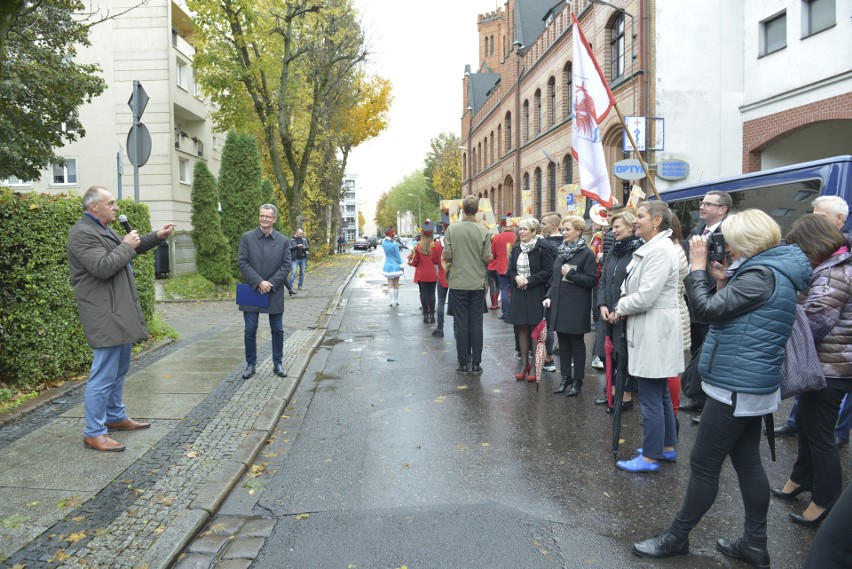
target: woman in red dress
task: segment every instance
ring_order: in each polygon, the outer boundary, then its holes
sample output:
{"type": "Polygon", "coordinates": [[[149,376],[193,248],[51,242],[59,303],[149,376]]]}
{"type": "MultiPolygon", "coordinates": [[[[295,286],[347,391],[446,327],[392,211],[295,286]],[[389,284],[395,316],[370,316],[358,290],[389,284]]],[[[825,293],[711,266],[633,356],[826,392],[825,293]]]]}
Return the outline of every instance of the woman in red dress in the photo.
{"type": "Polygon", "coordinates": [[[431,220],[426,219],[421,227],[422,236],[419,243],[415,246],[410,263],[415,269],[414,282],[418,284],[420,291],[420,297],[423,316],[423,323],[435,323],[436,285],[438,278],[433,252],[434,246],[433,235],[435,227],[431,220]]]}

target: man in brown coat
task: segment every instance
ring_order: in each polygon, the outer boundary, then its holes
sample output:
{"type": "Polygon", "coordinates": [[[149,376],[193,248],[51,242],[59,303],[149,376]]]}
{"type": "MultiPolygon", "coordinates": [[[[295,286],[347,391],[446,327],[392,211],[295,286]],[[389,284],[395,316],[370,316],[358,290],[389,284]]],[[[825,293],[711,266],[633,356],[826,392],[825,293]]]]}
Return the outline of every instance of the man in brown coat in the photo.
{"type": "Polygon", "coordinates": [[[83,196],[84,212],[81,219],[71,228],[67,242],[67,256],[70,268],[70,280],[75,292],[79,315],[88,344],[93,348],[93,360],[85,391],[84,406],[85,419],[84,446],[102,452],[121,452],[126,448],[106,434],[108,430],[136,430],[150,427],[150,423],[134,421],[128,417],[122,399],[124,379],[129,368],[132,344],[148,338],[147,328],[135,284],[130,262],[136,256],[155,247],[173,233],[175,224],[166,224],[157,231],[141,236],[134,229],[121,238],[108,226],[114,221],[119,210],[115,198],[104,187],[92,186],[83,196]]]}

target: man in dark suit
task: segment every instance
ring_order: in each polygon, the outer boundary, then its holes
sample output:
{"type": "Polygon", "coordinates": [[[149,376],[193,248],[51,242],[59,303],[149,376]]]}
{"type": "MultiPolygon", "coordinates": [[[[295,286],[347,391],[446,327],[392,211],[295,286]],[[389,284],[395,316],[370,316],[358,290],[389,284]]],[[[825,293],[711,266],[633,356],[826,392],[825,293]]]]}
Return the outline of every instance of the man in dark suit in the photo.
{"type": "MultiPolygon", "coordinates": [[[[720,232],[722,223],[732,206],[732,200],[729,193],[715,190],[707,193],[704,197],[699,208],[699,215],[702,223],[693,230],[689,237],[700,235],[709,240],[712,234],[720,232]]],[[[709,329],[709,325],[698,322],[691,318],[691,354],[694,355],[700,351],[709,329]]],[[[706,397],[702,392],[702,398],[682,402],[678,409],[684,411],[702,411],[706,397]]],[[[693,422],[698,422],[699,417],[692,417],[693,422]]],[[[715,289],[715,282],[711,282],[711,286],[715,289]]],[[[712,279],[707,272],[708,279],[712,279]]]]}
{"type": "Polygon", "coordinates": [[[245,380],[252,377],[256,369],[256,336],[259,317],[259,313],[268,313],[272,338],[273,373],[280,377],[288,376],[283,367],[283,332],[284,292],[288,284],[287,280],[291,267],[290,240],[273,228],[278,216],[278,208],[272,204],[265,204],[260,207],[259,216],[259,227],[243,234],[240,243],[238,255],[238,265],[246,283],[261,293],[270,295],[268,307],[240,305],[239,309],[243,312],[245,328],[244,332],[245,354],[247,366],[242,376],[245,380]]]}

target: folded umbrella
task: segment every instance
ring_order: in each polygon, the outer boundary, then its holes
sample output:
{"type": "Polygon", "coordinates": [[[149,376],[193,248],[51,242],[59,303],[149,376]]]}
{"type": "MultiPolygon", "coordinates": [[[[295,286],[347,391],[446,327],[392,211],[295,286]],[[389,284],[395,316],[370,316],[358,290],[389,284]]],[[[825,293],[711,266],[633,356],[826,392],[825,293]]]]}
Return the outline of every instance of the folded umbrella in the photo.
{"type": "Polygon", "coordinates": [[[537,390],[539,389],[540,380],[546,357],[547,319],[543,319],[533,330],[531,334],[531,339],[536,342],[535,355],[535,367],[537,390]]]}
{"type": "Polygon", "coordinates": [[[607,326],[607,333],[605,337],[604,344],[605,362],[606,390],[607,403],[608,407],[612,407],[613,403],[612,396],[613,374],[614,360],[613,356],[614,352],[614,346],[612,338],[613,330],[613,325],[609,324],[607,326]]]}
{"type": "Polygon", "coordinates": [[[615,354],[615,391],[612,404],[613,411],[612,415],[613,419],[612,452],[617,455],[619,448],[623,399],[627,377],[628,359],[626,332],[626,320],[622,318],[616,324],[614,328],[620,349],[615,354]]]}

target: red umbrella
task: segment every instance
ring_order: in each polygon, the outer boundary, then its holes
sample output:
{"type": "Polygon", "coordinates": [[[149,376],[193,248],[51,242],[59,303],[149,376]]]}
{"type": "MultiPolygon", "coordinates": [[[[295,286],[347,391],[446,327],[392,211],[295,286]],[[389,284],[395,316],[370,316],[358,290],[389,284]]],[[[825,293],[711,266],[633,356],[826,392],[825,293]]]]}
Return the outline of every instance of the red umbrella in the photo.
{"type": "Polygon", "coordinates": [[[531,334],[532,340],[536,342],[535,357],[535,366],[537,389],[538,390],[541,376],[546,357],[547,319],[543,319],[533,330],[531,334]]]}

